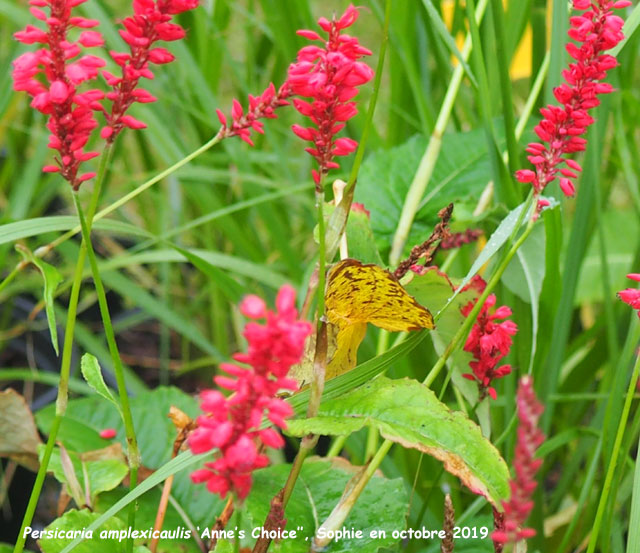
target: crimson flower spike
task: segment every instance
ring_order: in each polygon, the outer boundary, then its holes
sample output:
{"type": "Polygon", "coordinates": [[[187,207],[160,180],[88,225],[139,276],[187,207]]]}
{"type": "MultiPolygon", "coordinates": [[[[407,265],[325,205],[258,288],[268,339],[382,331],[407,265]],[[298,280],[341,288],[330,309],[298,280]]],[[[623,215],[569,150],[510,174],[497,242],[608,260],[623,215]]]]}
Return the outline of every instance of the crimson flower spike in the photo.
{"type": "Polygon", "coordinates": [[[545,439],[544,435],[538,427],[538,421],[544,409],[537,399],[533,387],[533,379],[529,376],[523,376],[520,381],[517,392],[517,414],[519,421],[517,440],[514,459],[515,478],[510,481],[511,495],[509,501],[503,502],[504,511],[503,516],[495,517],[498,522],[496,530],[492,534],[493,541],[498,544],[514,543],[532,537],[536,534],[535,530],[523,527],[534,505],[532,497],[537,485],[535,476],[543,461],[534,457],[536,451],[545,439]]]}
{"type": "Polygon", "coordinates": [[[108,143],[112,143],[124,128],[139,129],[145,128],[147,124],[125,113],[134,102],[147,103],[156,101],[155,97],[146,90],[138,87],[140,78],[154,79],[154,75],[150,68],[150,64],[165,64],[175,60],[174,56],[165,48],[154,46],[157,41],[175,41],[184,38],[186,32],[180,25],[170,22],[174,15],[196,8],[199,0],[133,0],[134,15],[126,18],[122,22],[125,28],[120,31],[120,35],[129,47],[129,53],[109,52],[122,72],[121,76],[116,76],[107,71],[103,71],[103,76],[113,90],[105,95],[112,103],[110,111],[104,110],[107,124],[101,131],[101,135],[108,143]]]}
{"type": "Polygon", "coordinates": [[[310,103],[297,98],[293,100],[294,106],[302,115],[310,118],[315,127],[306,128],[299,125],[293,125],[292,129],[297,136],[314,144],[305,150],[317,160],[319,168],[311,172],[317,187],[328,170],[340,167],[333,159],[337,156],[348,155],[356,149],[357,142],[349,138],[336,136],[345,126],[346,122],[357,113],[356,102],[349,101],[359,93],[357,87],[371,80],[374,74],[369,66],[357,60],[364,56],[371,55],[371,51],[361,46],[357,38],[341,33],[355,22],[359,14],[358,10],[351,4],[341,17],[332,19],[320,18],[317,25],[328,35],[324,38],[312,30],[299,30],[297,34],[310,40],[323,42],[322,46],[309,45],[298,51],[297,62],[289,67],[287,82],[293,94],[312,98],[310,103]]]}
{"type": "MultiPolygon", "coordinates": [[[[494,400],[498,397],[495,388],[491,385],[493,381],[508,375],[512,370],[510,365],[497,366],[500,361],[509,354],[512,343],[512,338],[518,331],[517,325],[511,320],[498,321],[511,316],[512,311],[507,305],[495,308],[496,296],[492,293],[486,299],[470,332],[463,349],[473,355],[473,360],[469,363],[472,373],[466,373],[461,376],[477,383],[479,392],[480,402],[488,395],[494,400]]],[[[483,279],[476,275],[464,289],[473,288],[482,293],[486,285],[483,279]]],[[[474,306],[476,302],[470,302],[461,308],[462,315],[467,316],[474,306]]]]}
{"type": "Polygon", "coordinates": [[[526,150],[530,154],[528,158],[535,170],[525,169],[516,172],[516,179],[523,183],[531,183],[537,197],[544,189],[560,173],[559,186],[566,196],[575,195],[575,180],[582,168],[577,162],[565,156],[585,149],[587,140],[581,137],[595,120],[587,112],[599,104],[598,95],[613,92],[611,84],[599,82],[606,78],[607,71],[617,66],[616,58],[603,52],[616,46],[624,37],[621,31],[624,21],[612,12],[613,9],[624,8],[633,4],[628,0],[573,0],[573,8],[587,11],[570,19],[571,28],[567,35],[577,43],[570,42],[565,46],[569,54],[574,60],[562,73],[566,82],[554,89],[554,96],[561,105],[550,105],[540,110],[544,118],[534,129],[541,142],[530,143],[526,150]],[[562,163],[566,164],[565,168],[557,169],[562,163]]]}
{"type": "Polygon", "coordinates": [[[50,132],[48,147],[58,151],[54,165],[45,165],[43,172],[59,172],[76,191],[81,183],[95,176],[93,172],[78,174],[81,163],[99,155],[99,152],[83,151],[92,132],[98,125],[92,111],[103,109],[99,102],[105,94],[95,89],[77,92],[81,84],[97,77],[99,68],[105,65],[105,61],[93,55],[80,56],[83,47],[101,46],[104,42],[100,33],[94,30],[83,30],[76,41],[72,41],[67,34],[74,28],[90,29],[99,25],[98,21],[72,15],[72,10],[87,0],[29,0],[31,14],[46,25],[46,31],[29,24],[24,30],[14,34],[15,39],[26,44],[40,44],[41,48],[33,52],[24,53],[14,61],[12,74],[14,91],[24,91],[33,98],[30,106],[48,116],[47,127],[50,132]]]}
{"type": "Polygon", "coordinates": [[[193,483],[206,483],[208,491],[224,497],[231,491],[241,500],[248,495],[252,485],[252,471],[268,465],[268,457],[260,452],[261,447],[281,448],[285,441],[274,428],[260,429],[264,415],[275,427],[286,428],[285,418],[294,413],[289,404],[275,395],[280,391],[297,389],[296,382],[286,377],[290,368],[302,359],[305,341],[312,331],[311,323],[299,320],[295,304],[295,290],[286,284],[279,291],[276,301],[277,312],[268,311],[263,300],[256,296],[247,296],[240,306],[241,313],[252,320],[266,319],[265,326],[253,321],[247,324],[244,333],[248,346],[248,352],[234,355],[234,359],[247,367],[226,363],[219,367],[230,376],[216,376],[215,381],[218,386],[233,393],[227,398],[218,390],[204,390],[200,395],[203,414],[197,418],[197,428],[187,440],[192,452],[196,454],[218,449],[220,454],[215,461],[205,463],[204,468],[191,473],[193,483]]]}
{"type": "Polygon", "coordinates": [[[246,115],[238,99],[233,99],[231,115],[231,122],[229,126],[227,118],[220,109],[215,110],[222,127],[220,131],[220,138],[238,136],[250,146],[255,146],[250,136],[252,130],[264,135],[263,124],[260,119],[265,118],[272,119],[276,118],[275,109],[289,104],[286,99],[290,94],[290,86],[285,82],[276,93],[275,87],[272,82],[259,97],[255,97],[250,94],[248,109],[246,115]]]}

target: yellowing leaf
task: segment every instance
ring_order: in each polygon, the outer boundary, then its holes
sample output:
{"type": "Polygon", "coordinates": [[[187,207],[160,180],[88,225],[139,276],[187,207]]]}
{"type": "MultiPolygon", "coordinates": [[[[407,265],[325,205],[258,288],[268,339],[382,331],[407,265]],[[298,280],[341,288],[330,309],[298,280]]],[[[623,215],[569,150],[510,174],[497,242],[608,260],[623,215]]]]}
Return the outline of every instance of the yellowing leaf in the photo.
{"type": "Polygon", "coordinates": [[[325,305],[329,322],[343,328],[347,325],[358,323],[370,323],[389,331],[406,331],[434,328],[433,318],[430,312],[407,293],[390,272],[376,265],[370,264],[364,265],[355,259],[345,259],[337,264],[329,274],[325,305]]]}

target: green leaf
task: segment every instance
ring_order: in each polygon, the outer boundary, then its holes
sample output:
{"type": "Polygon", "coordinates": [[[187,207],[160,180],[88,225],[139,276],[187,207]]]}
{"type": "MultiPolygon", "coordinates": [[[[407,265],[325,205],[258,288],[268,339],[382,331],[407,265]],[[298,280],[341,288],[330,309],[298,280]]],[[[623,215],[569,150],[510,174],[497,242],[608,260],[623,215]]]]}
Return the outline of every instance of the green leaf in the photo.
{"type": "MultiPolygon", "coordinates": [[[[74,216],[49,216],[45,217],[29,219],[16,222],[0,225],[0,244],[14,242],[20,239],[40,235],[44,233],[60,231],[66,231],[79,226],[78,218],[74,216]]],[[[152,236],[149,232],[137,226],[111,219],[101,219],[94,222],[92,229],[116,234],[135,235],[147,237],[152,236]]]]}
{"type": "MultiPolygon", "coordinates": [[[[368,214],[360,210],[352,210],[349,215],[346,226],[346,232],[349,257],[360,261],[364,263],[372,263],[383,266],[384,264],[375,244],[375,239],[368,214]]],[[[325,204],[324,212],[326,220],[330,220],[336,208],[333,205],[325,204]]],[[[314,231],[314,238],[317,238],[317,225],[314,231]]]]}
{"type": "MultiPolygon", "coordinates": [[[[187,527],[185,521],[169,502],[166,512],[162,530],[173,533],[172,537],[159,538],[157,553],[202,553],[193,536],[187,537],[186,532],[187,527]]],[[[135,528],[139,530],[146,530],[154,525],[162,490],[158,488],[150,490],[138,499],[136,503],[136,511],[135,528]]],[[[94,506],[95,512],[104,512],[118,502],[127,492],[123,487],[100,494],[94,506]]],[[[212,505],[214,512],[218,515],[222,507],[218,509],[217,505],[212,505]]]]}
{"type": "MultiPolygon", "coordinates": [[[[128,467],[125,461],[121,445],[117,443],[100,450],[92,451],[83,454],[67,450],[67,454],[71,462],[73,473],[82,491],[80,497],[84,499],[84,493],[88,488],[92,506],[95,499],[100,493],[114,489],[121,483],[128,473],[128,467]]],[[[70,476],[65,469],[63,462],[62,451],[59,447],[55,447],[51,456],[48,469],[59,482],[70,485],[70,476]]],[[[44,452],[44,444],[39,447],[40,458],[44,452]]],[[[78,494],[73,494],[75,499],[78,494]]],[[[84,506],[84,500],[80,506],[84,506]]]]}
{"type": "Polygon", "coordinates": [[[216,546],[212,553],[235,553],[235,548],[234,543],[230,541],[225,539],[219,539],[216,544],[216,546]]]}
{"type": "Polygon", "coordinates": [[[531,305],[532,328],[532,336],[529,372],[531,372],[536,350],[537,337],[539,325],[539,302],[546,269],[545,259],[546,239],[544,226],[538,225],[518,250],[503,274],[502,281],[510,290],[524,301],[531,305]]]}
{"type": "MultiPolygon", "coordinates": [[[[159,387],[151,391],[143,393],[131,399],[130,403],[133,421],[142,457],[142,463],[149,468],[157,468],[170,459],[176,432],[175,427],[168,417],[170,407],[174,405],[191,417],[196,417],[199,408],[195,399],[174,387],[159,387]]],[[[97,432],[105,428],[114,428],[117,432],[117,439],[126,448],[124,426],[119,413],[114,405],[97,397],[69,400],[67,410],[61,424],[59,440],[70,450],[82,452],[100,448],[110,443],[104,441],[98,448],[76,447],[78,441],[72,440],[68,441],[68,434],[63,431],[69,423],[79,423],[97,432]]],[[[55,413],[55,406],[51,405],[37,412],[36,419],[39,427],[43,433],[48,433],[55,413]]]]}
{"type": "Polygon", "coordinates": [[[56,289],[62,280],[62,276],[55,267],[45,262],[41,259],[37,257],[27,248],[21,244],[17,244],[16,249],[23,257],[27,261],[33,264],[40,272],[44,281],[44,297],[46,314],[50,333],[51,341],[57,356],[59,352],[57,329],[55,317],[54,298],[56,289]]]}
{"type": "Polygon", "coordinates": [[[82,357],[81,362],[81,371],[84,378],[92,389],[101,396],[111,402],[122,416],[122,413],[120,405],[113,395],[111,391],[104,382],[99,364],[97,358],[89,353],[85,353],[82,357]]]}
{"type": "Polygon", "coordinates": [[[325,435],[347,435],[365,426],[372,426],[380,431],[381,435],[405,447],[417,449],[444,462],[445,469],[460,478],[463,483],[473,491],[486,497],[496,508],[501,509],[501,501],[509,496],[509,472],[506,464],[495,447],[483,437],[479,427],[460,412],[454,412],[438,400],[433,392],[418,382],[410,379],[392,380],[385,377],[380,377],[334,400],[322,404],[317,417],[309,419],[298,419],[288,422],[287,433],[296,436],[303,436],[310,433],[325,435]]]}
{"type": "MultiPolygon", "coordinates": [[[[103,522],[96,531],[92,532],[91,537],[82,542],[76,549],[76,553],[124,553],[127,540],[110,539],[100,536],[100,532],[121,531],[126,532],[126,525],[120,518],[113,517],[103,522]]],[[[81,531],[97,520],[100,515],[86,510],[70,510],[47,526],[45,530],[65,532],[81,531]]],[[[59,553],[71,542],[70,538],[64,537],[44,537],[37,541],[43,553],[59,553]]],[[[85,530],[85,535],[89,534],[85,530]]]]}
{"type": "MultiPolygon", "coordinates": [[[[185,451],[177,456],[147,478],[134,489],[128,493],[105,512],[100,515],[87,526],[86,530],[94,530],[99,527],[107,521],[113,519],[115,515],[131,503],[170,476],[201,463],[211,455],[206,454],[194,456],[190,451],[185,451]]],[[[65,546],[61,553],[67,553],[80,547],[84,544],[84,538],[79,536],[65,546]]],[[[87,551],[83,549],[79,551],[87,551]]]]}
{"type": "MultiPolygon", "coordinates": [[[[286,510],[287,530],[297,530],[296,538],[282,540],[272,551],[280,553],[296,553],[307,550],[319,524],[327,518],[342,495],[350,479],[361,469],[340,458],[329,460],[312,459],[305,462],[286,510]]],[[[325,553],[343,553],[357,551],[361,553],[375,553],[380,547],[388,547],[399,541],[391,536],[392,532],[406,528],[405,520],[408,504],[407,492],[401,479],[389,480],[376,474],[365,488],[344,524],[346,528],[353,528],[364,531],[361,538],[346,538],[330,543],[325,553]],[[386,531],[386,538],[372,538],[369,532],[374,529],[386,531]],[[375,516],[372,516],[372,508],[375,504],[375,516]]],[[[255,472],[252,490],[242,510],[242,525],[247,533],[247,538],[241,545],[251,545],[256,541],[250,537],[252,529],[262,526],[267,515],[271,499],[283,487],[292,466],[284,464],[272,466],[255,472]]]]}
{"type": "MultiPolygon", "coordinates": [[[[425,196],[422,200],[407,242],[407,247],[421,243],[430,235],[433,225],[438,221],[437,212],[451,202],[455,203],[458,212],[468,206],[470,212],[474,209],[481,194],[488,182],[491,170],[487,150],[486,138],[483,128],[465,133],[448,133],[443,136],[442,148],[425,196]]],[[[412,178],[417,169],[428,142],[427,137],[416,135],[403,144],[392,149],[376,151],[367,158],[361,167],[355,194],[355,201],[362,202],[371,213],[371,223],[379,250],[383,253],[389,249],[412,178]]]]}
{"type": "MultiPolygon", "coordinates": [[[[200,412],[195,399],[176,388],[170,387],[161,387],[141,394],[129,400],[143,465],[152,469],[158,469],[171,458],[173,445],[176,435],[175,427],[167,415],[171,406],[175,406],[193,418],[200,412]]],[[[126,447],[124,426],[120,415],[112,403],[96,397],[70,400],[61,424],[58,439],[69,450],[83,452],[104,447],[111,442],[100,439],[98,432],[105,428],[114,428],[117,432],[117,439],[122,447],[126,447]]],[[[224,506],[218,497],[208,492],[204,487],[193,484],[187,473],[176,475],[172,489],[172,494],[194,523],[203,526],[211,525],[224,506]]],[[[43,433],[48,433],[55,413],[54,406],[49,406],[36,413],[38,425],[43,433]]]]}
{"type": "Polygon", "coordinates": [[[476,88],[478,84],[471,70],[461,53],[458,49],[455,40],[449,31],[436,9],[433,5],[431,0],[423,0],[422,2],[428,14],[432,24],[436,31],[440,36],[447,47],[451,54],[455,56],[461,64],[470,80],[476,88]]]}

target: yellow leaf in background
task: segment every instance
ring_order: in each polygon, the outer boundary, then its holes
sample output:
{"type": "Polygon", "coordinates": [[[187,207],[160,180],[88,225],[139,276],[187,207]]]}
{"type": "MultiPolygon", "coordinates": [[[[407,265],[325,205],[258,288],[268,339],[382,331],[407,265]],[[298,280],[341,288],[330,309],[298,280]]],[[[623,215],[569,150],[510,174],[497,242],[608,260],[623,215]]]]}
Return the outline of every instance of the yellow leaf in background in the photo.
{"type": "Polygon", "coordinates": [[[340,327],[357,323],[370,323],[389,331],[406,331],[434,328],[433,318],[430,312],[407,293],[390,272],[376,265],[370,264],[364,265],[355,259],[345,259],[337,264],[329,273],[325,305],[329,322],[340,327]]]}

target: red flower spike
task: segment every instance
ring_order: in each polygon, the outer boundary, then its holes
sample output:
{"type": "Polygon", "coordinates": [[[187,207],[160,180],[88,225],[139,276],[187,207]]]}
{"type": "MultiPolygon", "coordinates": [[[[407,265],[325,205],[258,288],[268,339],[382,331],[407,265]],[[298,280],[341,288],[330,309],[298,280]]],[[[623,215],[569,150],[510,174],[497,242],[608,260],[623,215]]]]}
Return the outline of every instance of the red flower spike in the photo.
{"type": "Polygon", "coordinates": [[[38,43],[44,45],[39,50],[22,54],[13,63],[12,77],[14,90],[27,92],[33,99],[30,106],[48,116],[47,127],[51,133],[48,146],[59,153],[55,158],[56,165],[45,165],[43,172],[59,172],[76,191],[82,182],[93,177],[95,173],[77,174],[82,162],[96,156],[98,152],[85,152],[84,148],[88,141],[91,133],[98,125],[92,110],[102,109],[97,101],[105,96],[98,89],[78,93],[78,87],[83,83],[96,77],[99,68],[105,65],[104,60],[89,54],[78,58],[83,47],[100,46],[104,41],[98,31],[82,31],[77,42],[70,41],[67,34],[72,27],[87,28],[96,26],[98,22],[80,17],[72,16],[72,9],[80,3],[75,0],[31,0],[31,12],[34,17],[46,24],[46,31],[30,25],[13,35],[17,40],[26,44],[38,43]],[[44,11],[38,8],[48,8],[49,15],[44,11]]]}
{"type": "MultiPolygon", "coordinates": [[[[640,289],[628,288],[617,293],[618,296],[621,300],[629,305],[636,310],[639,318],[640,318],[640,289]]],[[[640,273],[630,273],[626,277],[637,282],[640,282],[640,273]]]]}
{"type": "Polygon", "coordinates": [[[194,9],[198,6],[198,0],[134,0],[133,4],[134,14],[121,21],[125,29],[120,30],[120,35],[130,48],[128,53],[109,52],[113,59],[122,69],[122,75],[117,77],[105,71],[103,75],[107,83],[114,90],[106,96],[112,101],[111,110],[105,113],[107,124],[100,134],[108,143],[112,143],[124,128],[140,129],[146,128],[146,124],[126,114],[133,103],[148,103],[157,100],[151,94],[137,87],[141,78],[153,79],[149,64],[165,64],[174,60],[174,55],[164,48],[153,46],[159,41],[172,41],[184,38],[185,30],[177,24],[170,23],[173,15],[194,9]]]}
{"type": "MultiPolygon", "coordinates": [[[[508,375],[511,371],[511,367],[506,365],[496,368],[500,360],[507,356],[512,344],[512,337],[518,330],[517,326],[512,320],[497,321],[509,317],[512,313],[510,307],[504,306],[494,309],[496,302],[496,296],[492,293],[485,301],[468,337],[463,349],[473,355],[473,360],[469,364],[473,372],[462,375],[466,378],[477,382],[479,393],[479,400],[483,399],[488,395],[493,399],[497,398],[496,390],[490,385],[493,381],[508,375]]],[[[479,276],[464,289],[472,287],[482,292],[485,284],[479,276]]],[[[470,302],[461,308],[462,315],[467,316],[474,306],[476,302],[470,302]]]]}
{"type": "Polygon", "coordinates": [[[250,138],[251,130],[264,134],[261,119],[265,118],[270,119],[276,118],[275,109],[290,104],[287,100],[291,93],[289,85],[285,82],[277,92],[272,82],[259,97],[249,96],[249,105],[246,114],[237,98],[232,100],[231,125],[227,125],[227,118],[221,110],[217,109],[216,113],[222,126],[220,133],[221,138],[236,136],[251,146],[255,146],[250,138]]]}
{"type": "Polygon", "coordinates": [[[294,288],[285,285],[279,291],[276,301],[276,312],[269,311],[261,298],[251,295],[242,300],[240,310],[244,315],[254,320],[245,326],[244,335],[248,343],[248,352],[234,355],[235,360],[248,366],[247,368],[231,363],[220,364],[220,369],[231,376],[215,376],[217,386],[236,392],[227,398],[217,390],[204,390],[200,396],[203,414],[197,418],[197,427],[189,438],[189,445],[193,453],[203,453],[218,447],[220,456],[213,462],[205,463],[205,467],[190,474],[194,483],[207,483],[207,490],[224,497],[231,491],[240,499],[246,498],[251,488],[253,471],[268,465],[268,458],[259,452],[262,447],[281,448],[285,442],[275,429],[260,429],[264,415],[279,428],[286,428],[285,417],[292,415],[292,409],[285,401],[274,396],[282,389],[293,390],[297,388],[296,383],[287,378],[290,367],[299,362],[303,355],[305,339],[312,333],[312,324],[298,319],[294,288]],[[257,319],[266,319],[266,324],[258,324],[257,319]]]}
{"type": "MultiPolygon", "coordinates": [[[[348,138],[334,138],[343,127],[343,123],[354,116],[357,112],[355,102],[349,102],[358,92],[357,87],[373,79],[373,70],[358,59],[372,53],[360,45],[357,39],[340,32],[355,22],[360,12],[351,4],[340,18],[329,21],[325,18],[318,19],[318,26],[328,34],[323,47],[312,45],[304,47],[298,52],[297,62],[289,66],[287,82],[291,89],[292,94],[312,98],[311,103],[296,99],[293,104],[299,112],[310,119],[314,126],[307,128],[296,125],[292,129],[297,136],[314,144],[313,148],[305,150],[316,159],[319,169],[311,171],[313,179],[317,186],[330,169],[340,167],[333,159],[336,156],[348,155],[356,149],[358,143],[348,138]]],[[[324,40],[315,31],[303,30],[297,34],[313,41],[324,40]]]]}
{"type": "Polygon", "coordinates": [[[520,379],[517,394],[517,413],[519,422],[514,460],[515,477],[510,481],[511,495],[509,501],[503,502],[504,516],[496,530],[492,534],[493,541],[499,544],[513,543],[532,537],[536,534],[535,530],[523,527],[534,505],[532,497],[537,485],[535,478],[536,473],[542,464],[542,459],[535,459],[535,452],[545,439],[544,435],[541,430],[537,427],[539,418],[543,411],[543,406],[538,402],[533,389],[533,382],[531,376],[526,376],[520,379]]]}
{"type": "Polygon", "coordinates": [[[624,38],[621,29],[624,21],[611,11],[631,5],[628,1],[596,0],[573,0],[574,9],[587,11],[570,19],[571,28],[568,32],[569,37],[578,43],[567,43],[566,50],[574,60],[563,73],[565,82],[554,90],[554,95],[561,106],[550,105],[540,110],[544,118],[534,130],[543,143],[528,144],[527,151],[532,155],[528,158],[536,170],[518,170],[515,175],[519,182],[532,184],[536,195],[541,194],[545,187],[556,178],[559,171],[564,175],[559,182],[561,189],[566,196],[575,195],[575,174],[558,168],[563,162],[572,169],[580,171],[580,165],[564,155],[585,150],[586,140],[580,137],[595,120],[587,114],[589,110],[600,104],[597,95],[613,92],[611,84],[598,82],[605,78],[607,71],[618,64],[614,57],[603,53],[617,45],[624,38]]]}

